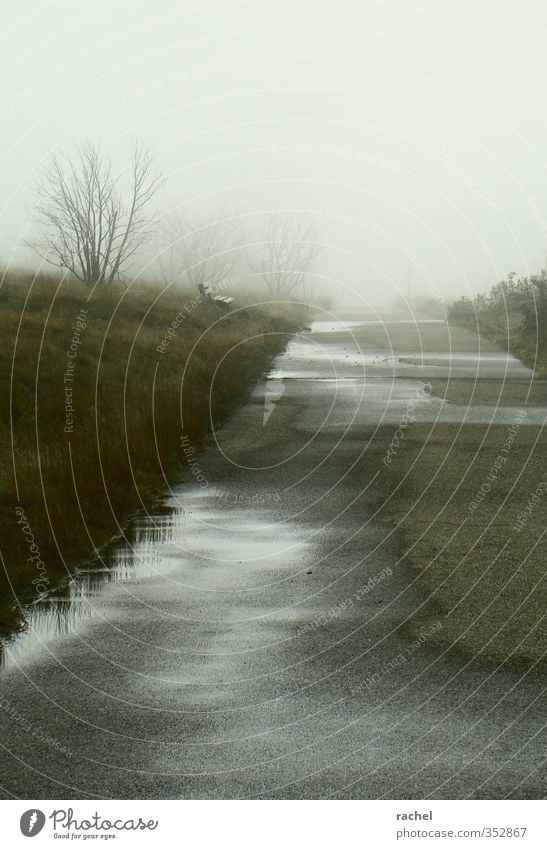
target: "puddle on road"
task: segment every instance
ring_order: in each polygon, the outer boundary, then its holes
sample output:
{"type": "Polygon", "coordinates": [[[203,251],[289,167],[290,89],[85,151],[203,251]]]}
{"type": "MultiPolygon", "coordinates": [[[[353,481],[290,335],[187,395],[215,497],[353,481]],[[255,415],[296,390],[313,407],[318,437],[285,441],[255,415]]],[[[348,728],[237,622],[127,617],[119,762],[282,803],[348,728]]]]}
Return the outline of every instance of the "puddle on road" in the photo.
{"type": "MultiPolygon", "coordinates": [[[[239,520],[234,523],[234,517],[230,515],[227,525],[223,526],[215,522],[213,513],[205,512],[205,521],[193,522],[190,527],[185,526],[178,529],[180,533],[173,533],[171,543],[163,548],[162,557],[176,561],[189,556],[197,558],[204,567],[209,563],[220,564],[241,564],[259,561],[263,563],[278,561],[303,546],[299,539],[291,540],[292,535],[285,529],[271,523],[258,524],[239,520]]],[[[226,523],[227,515],[223,512],[222,519],[226,523]]]]}
{"type": "Polygon", "coordinates": [[[132,582],[139,576],[158,574],[161,564],[157,546],[169,539],[177,511],[175,507],[165,503],[157,515],[134,517],[125,533],[125,539],[112,542],[103,550],[94,565],[82,566],[75,571],[70,579],[24,608],[24,618],[20,630],[10,637],[0,641],[0,668],[17,665],[34,656],[55,639],[76,631],[81,623],[95,615],[97,599],[108,590],[108,585],[132,582]]]}
{"type": "Polygon", "coordinates": [[[388,319],[384,320],[380,319],[371,319],[369,320],[320,320],[312,322],[310,329],[310,333],[329,333],[369,326],[373,326],[404,325],[408,326],[423,325],[443,325],[446,323],[444,319],[388,319]]]}
{"type": "MultiPolygon", "coordinates": [[[[108,597],[110,588],[156,578],[185,584],[191,592],[196,575],[200,574],[199,591],[204,591],[203,570],[211,570],[211,590],[240,593],[258,584],[270,568],[295,558],[304,560],[306,545],[300,529],[250,520],[248,511],[239,510],[237,515],[227,503],[223,508],[213,493],[190,483],[165,499],[158,513],[135,517],[123,541],[111,544],[93,567],[79,569],[68,583],[28,607],[23,630],[0,646],[0,663],[5,666],[17,665],[45,650],[57,639],[77,631],[83,622],[96,615],[102,600],[108,597]],[[250,564],[244,577],[245,587],[234,586],[234,566],[250,564]]],[[[502,353],[398,352],[390,357],[385,351],[365,350],[349,336],[347,344],[340,343],[340,332],[372,324],[444,324],[438,320],[385,322],[379,321],[313,322],[310,337],[293,339],[264,382],[256,387],[253,395],[271,391],[271,381],[287,382],[287,392],[306,393],[307,406],[297,426],[317,430],[317,415],[326,394],[336,393],[335,411],[325,429],[344,429],[352,419],[361,424],[397,423],[414,400],[413,413],[417,421],[513,423],[518,407],[460,406],[429,395],[423,390],[428,378],[453,375],[475,378],[531,375],[531,371],[514,358],[502,353]],[[328,344],[328,333],[334,337],[328,344]]],[[[526,408],[528,424],[544,423],[545,408],[526,408]]]]}
{"type": "Polygon", "coordinates": [[[116,594],[125,587],[139,605],[141,584],[149,588],[156,580],[166,582],[166,593],[183,592],[187,597],[212,593],[249,593],[267,583],[275,569],[277,585],[294,577],[296,564],[304,561],[308,545],[302,529],[278,523],[270,511],[256,510],[257,519],[253,522],[248,509],[242,510],[239,501],[219,509],[219,499],[193,482],[180,485],[164,502],[158,514],[136,516],[126,532],[126,540],[112,544],[102,555],[102,564],[78,570],[69,582],[27,607],[23,629],[0,645],[0,666],[9,668],[43,657],[48,650],[55,651],[55,642],[81,630],[83,624],[97,616],[108,616],[109,605],[116,604],[116,594]],[[286,575],[279,568],[286,565],[286,575]]]}
{"type": "Polygon", "coordinates": [[[424,324],[444,325],[444,320],[430,320],[384,322],[378,321],[332,322],[312,322],[310,335],[300,335],[292,339],[284,354],[280,356],[266,378],[272,380],[294,379],[307,380],[329,379],[338,381],[379,376],[430,378],[451,376],[469,378],[532,377],[532,371],[512,355],[501,351],[423,351],[368,347],[366,337],[355,337],[351,331],[368,326],[390,324],[418,326],[424,324]]]}
{"type": "MultiPolygon", "coordinates": [[[[318,400],[335,385],[336,407],[324,428],[330,431],[344,427],[353,418],[356,423],[368,426],[376,424],[397,424],[410,402],[419,399],[428,380],[443,378],[460,378],[472,380],[491,379],[532,378],[532,371],[510,354],[500,351],[393,351],[367,349],[362,337],[357,341],[350,331],[370,325],[445,325],[444,320],[410,320],[337,322],[321,321],[312,323],[310,336],[306,339],[299,337],[293,339],[268,376],[268,380],[286,381],[289,391],[304,391],[298,388],[291,390],[291,381],[308,381],[315,385],[315,390],[305,389],[309,407],[299,418],[299,425],[309,431],[317,431],[317,410],[311,392],[316,391],[318,400]],[[340,335],[345,332],[344,340],[340,343],[340,335]]],[[[437,396],[431,396],[413,406],[413,416],[420,422],[512,424],[521,407],[515,406],[475,405],[471,406],[457,405],[437,396]]],[[[542,425],[545,419],[545,408],[527,406],[527,423],[542,425]]]]}

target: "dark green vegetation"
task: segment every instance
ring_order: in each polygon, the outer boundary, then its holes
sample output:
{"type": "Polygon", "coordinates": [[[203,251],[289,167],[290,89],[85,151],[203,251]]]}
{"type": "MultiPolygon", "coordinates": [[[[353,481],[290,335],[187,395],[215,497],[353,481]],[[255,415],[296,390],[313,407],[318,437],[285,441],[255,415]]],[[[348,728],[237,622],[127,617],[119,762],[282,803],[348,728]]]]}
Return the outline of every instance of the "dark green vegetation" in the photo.
{"type": "Polygon", "coordinates": [[[547,272],[543,271],[537,275],[516,279],[516,273],[509,274],[507,279],[492,287],[488,295],[479,294],[473,300],[463,297],[448,308],[448,318],[450,322],[472,329],[509,351],[535,370],[538,375],[547,377],[547,272]]]}
{"type": "Polygon", "coordinates": [[[90,556],[112,536],[122,531],[129,512],[152,503],[156,492],[189,472],[180,442],[184,435],[197,451],[212,423],[219,424],[247,395],[251,387],[286,344],[287,335],[305,321],[303,309],[291,304],[253,304],[249,296],[239,295],[234,308],[227,313],[213,303],[204,303],[197,293],[142,285],[90,293],[81,285],[55,278],[5,274],[0,287],[0,335],[1,433],[0,507],[3,518],[1,545],[3,563],[0,572],[0,626],[5,632],[23,621],[21,606],[43,591],[53,589],[81,557],[90,556]]]}

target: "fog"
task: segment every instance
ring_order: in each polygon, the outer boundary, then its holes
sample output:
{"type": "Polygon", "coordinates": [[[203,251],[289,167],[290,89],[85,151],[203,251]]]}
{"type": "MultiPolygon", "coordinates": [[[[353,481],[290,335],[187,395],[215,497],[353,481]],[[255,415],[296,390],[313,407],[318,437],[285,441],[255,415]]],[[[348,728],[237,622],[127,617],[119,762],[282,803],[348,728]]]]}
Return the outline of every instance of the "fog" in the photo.
{"type": "MultiPolygon", "coordinates": [[[[94,5],[73,0],[5,0],[3,7],[0,127],[2,142],[2,224],[0,230],[0,259],[3,265],[36,263],[21,241],[32,229],[33,182],[38,167],[52,149],[69,150],[73,141],[101,141],[118,168],[123,169],[135,136],[152,149],[168,183],[154,202],[160,215],[173,203],[189,214],[205,214],[220,209],[244,222],[250,239],[266,210],[307,212],[317,223],[323,250],[316,268],[318,290],[329,293],[339,303],[386,301],[409,290],[444,298],[484,290],[511,271],[526,275],[544,266],[547,245],[545,67],[546,6],[538,0],[516,2],[424,0],[417,2],[290,0],[236,2],[111,0],[94,5]]],[[[134,268],[157,269],[154,245],[134,268]]]]}

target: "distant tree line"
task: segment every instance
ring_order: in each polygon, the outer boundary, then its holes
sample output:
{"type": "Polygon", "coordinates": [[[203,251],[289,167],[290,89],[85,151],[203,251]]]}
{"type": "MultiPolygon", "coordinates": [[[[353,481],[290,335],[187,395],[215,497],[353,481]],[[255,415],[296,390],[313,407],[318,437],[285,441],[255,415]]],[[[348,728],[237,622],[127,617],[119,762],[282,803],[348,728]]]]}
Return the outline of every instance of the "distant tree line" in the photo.
{"type": "Polygon", "coordinates": [[[109,287],[127,277],[139,251],[146,243],[155,237],[161,277],[166,284],[181,283],[195,290],[200,285],[217,285],[238,265],[246,267],[249,276],[262,281],[274,299],[305,297],[320,247],[316,225],[304,214],[261,212],[254,216],[251,235],[245,234],[239,217],[220,210],[214,215],[188,215],[185,204],[174,206],[162,216],[154,211],[151,203],[166,181],[154,164],[154,157],[141,142],[135,141],[127,167],[119,174],[115,172],[110,158],[100,145],[87,142],[76,144],[70,154],[52,153],[39,168],[36,181],[35,235],[25,243],[44,260],[90,287],[109,287]]]}

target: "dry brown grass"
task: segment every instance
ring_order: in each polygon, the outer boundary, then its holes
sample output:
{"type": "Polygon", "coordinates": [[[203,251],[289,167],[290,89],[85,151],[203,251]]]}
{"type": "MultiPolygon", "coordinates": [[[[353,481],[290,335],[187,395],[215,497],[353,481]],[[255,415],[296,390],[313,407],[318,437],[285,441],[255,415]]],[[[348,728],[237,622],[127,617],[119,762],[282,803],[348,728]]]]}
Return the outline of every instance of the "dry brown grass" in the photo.
{"type": "Polygon", "coordinates": [[[152,504],[155,494],[176,477],[181,466],[180,439],[183,431],[197,447],[206,435],[210,417],[218,423],[245,398],[251,386],[286,343],[287,333],[297,328],[305,318],[302,311],[288,305],[245,304],[240,296],[235,309],[225,314],[209,303],[192,307],[161,353],[158,349],[179,312],[196,297],[194,293],[166,291],[152,285],[116,291],[109,296],[99,292],[88,300],[88,291],[73,283],[21,274],[4,278],[0,291],[0,386],[2,393],[0,428],[0,504],[4,518],[2,549],[4,567],[0,573],[0,623],[18,618],[17,605],[30,599],[37,561],[29,561],[29,546],[14,510],[23,509],[51,584],[82,555],[91,554],[123,526],[129,511],[152,504]],[[82,308],[88,309],[74,359],[68,358],[76,318],[82,308]],[[66,432],[65,389],[72,386],[73,430],[66,432]],[[64,382],[68,361],[74,363],[72,383],[64,382]]]}

